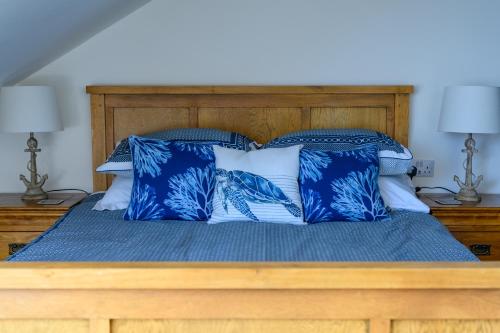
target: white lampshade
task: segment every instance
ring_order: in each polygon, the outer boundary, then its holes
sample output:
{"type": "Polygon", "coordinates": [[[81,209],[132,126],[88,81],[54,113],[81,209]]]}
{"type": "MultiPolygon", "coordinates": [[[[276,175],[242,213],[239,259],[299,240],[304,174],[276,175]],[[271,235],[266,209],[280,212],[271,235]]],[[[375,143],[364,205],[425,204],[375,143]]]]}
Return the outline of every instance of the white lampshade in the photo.
{"type": "Polygon", "coordinates": [[[483,86],[452,86],[445,89],[439,123],[438,127],[440,131],[448,132],[467,133],[500,133],[500,88],[483,86]]]}
{"type": "Polygon", "coordinates": [[[11,87],[2,87],[0,91],[0,131],[7,132],[49,132],[58,131],[63,129],[55,94],[54,88],[49,86],[13,86],[11,87]]]}

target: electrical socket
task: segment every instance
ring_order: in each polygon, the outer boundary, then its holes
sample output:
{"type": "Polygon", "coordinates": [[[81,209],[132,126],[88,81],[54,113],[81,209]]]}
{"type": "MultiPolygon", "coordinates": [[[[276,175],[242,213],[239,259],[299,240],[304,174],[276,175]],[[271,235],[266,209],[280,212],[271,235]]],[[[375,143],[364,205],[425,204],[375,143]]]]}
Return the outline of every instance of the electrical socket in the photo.
{"type": "Polygon", "coordinates": [[[435,161],[433,160],[414,160],[414,165],[417,169],[416,177],[433,177],[434,175],[434,169],[435,161]]]}

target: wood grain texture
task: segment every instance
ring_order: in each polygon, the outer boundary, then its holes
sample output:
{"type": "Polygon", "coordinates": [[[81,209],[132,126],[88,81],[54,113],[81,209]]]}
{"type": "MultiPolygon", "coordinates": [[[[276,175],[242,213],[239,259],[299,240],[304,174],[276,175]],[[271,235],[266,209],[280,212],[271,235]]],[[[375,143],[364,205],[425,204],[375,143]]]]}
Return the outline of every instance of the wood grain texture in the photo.
{"type": "Polygon", "coordinates": [[[477,203],[463,203],[459,205],[441,205],[434,200],[445,199],[450,199],[454,197],[450,194],[444,193],[436,193],[434,194],[426,193],[419,196],[426,204],[428,204],[433,212],[442,212],[477,213],[479,212],[484,213],[500,213],[500,194],[481,194],[482,200],[477,203]]]}
{"type": "Polygon", "coordinates": [[[372,86],[132,86],[110,86],[87,86],[86,91],[90,94],[239,94],[243,93],[248,94],[288,94],[292,93],[313,94],[319,94],[330,93],[334,94],[345,93],[351,94],[354,93],[369,94],[386,93],[394,93],[409,94],[413,92],[413,86],[404,85],[394,86],[382,86],[378,85],[372,86]]]}
{"type": "Polygon", "coordinates": [[[470,249],[473,250],[478,246],[489,246],[489,253],[484,255],[480,255],[478,251],[474,253],[482,260],[495,261],[500,261],[500,232],[496,231],[458,231],[450,229],[454,237],[463,244],[470,249]]]}
{"type": "Polygon", "coordinates": [[[353,107],[345,108],[341,107],[331,108],[311,108],[311,128],[364,128],[378,131],[392,135],[393,129],[387,121],[387,109],[383,107],[372,108],[362,107],[353,107]]]}
{"type": "Polygon", "coordinates": [[[392,328],[391,325],[392,324],[390,319],[386,319],[374,318],[369,321],[369,333],[391,333],[392,328]]]}
{"type": "Polygon", "coordinates": [[[110,333],[111,331],[111,322],[109,319],[93,318],[89,320],[89,333],[110,333]]]}
{"type": "Polygon", "coordinates": [[[95,171],[97,167],[103,163],[107,159],[106,144],[106,131],[105,108],[105,99],[104,94],[95,94],[91,96],[91,118],[92,140],[92,157],[93,179],[93,187],[95,191],[105,190],[108,187],[106,175],[96,173],[95,171]]]}
{"type": "MultiPolygon", "coordinates": [[[[317,290],[261,289],[182,290],[155,288],[147,290],[127,290],[118,288],[80,290],[42,289],[9,290],[0,289],[0,319],[19,319],[74,318],[90,319],[90,326],[95,332],[104,333],[108,326],[105,321],[112,319],[111,328],[140,331],[172,329],[171,325],[165,323],[182,321],[182,325],[172,325],[176,329],[206,331],[200,328],[198,320],[209,323],[207,329],[222,329],[225,325],[210,325],[227,321],[257,321],[263,325],[236,326],[242,331],[248,327],[264,328],[271,327],[282,328],[284,332],[289,332],[286,325],[273,326],[273,322],[293,322],[294,327],[311,328],[310,323],[342,321],[361,321],[366,328],[366,318],[372,318],[369,323],[372,333],[388,333],[388,322],[412,318],[416,321],[439,320],[443,322],[440,327],[464,327],[455,325],[456,320],[488,321],[500,318],[500,289],[440,289],[436,290],[422,289],[393,290],[381,289],[321,289],[317,290]]],[[[399,332],[405,332],[405,325],[401,324],[399,332]]],[[[341,326],[353,330],[352,325],[341,326]]],[[[323,325],[313,326],[321,330],[323,325]]],[[[337,326],[327,325],[330,330],[337,326]]]]}
{"type": "Polygon", "coordinates": [[[395,111],[394,115],[395,127],[394,138],[399,142],[408,147],[409,129],[409,122],[410,98],[409,94],[399,93],[395,95],[395,106],[394,104],[395,111]]]}
{"type": "Polygon", "coordinates": [[[321,320],[113,320],[112,325],[112,333],[133,333],[143,331],[154,333],[197,333],[201,332],[212,333],[233,333],[237,332],[246,333],[279,333],[283,332],[290,333],[307,333],[311,332],[320,333],[367,333],[367,324],[363,321],[343,321],[321,320]]]}
{"type": "Polygon", "coordinates": [[[113,142],[117,142],[133,134],[140,135],[167,129],[190,127],[190,108],[113,108],[114,128],[114,133],[113,142]]]}
{"type": "Polygon", "coordinates": [[[21,244],[28,243],[35,238],[42,232],[48,229],[55,221],[69,210],[73,206],[83,199],[86,195],[79,193],[49,193],[49,199],[60,199],[65,201],[58,205],[40,205],[35,202],[28,202],[21,199],[22,194],[4,193],[0,195],[0,261],[9,255],[9,245],[14,243],[21,244]]]}
{"type": "Polygon", "coordinates": [[[393,324],[393,333],[495,333],[500,332],[500,320],[419,320],[406,320],[404,321],[395,321],[393,324]]]}
{"type": "Polygon", "coordinates": [[[429,289],[500,288],[500,263],[330,263],[263,263],[72,263],[0,263],[0,289],[75,289],[109,288],[136,289],[164,288],[183,289],[359,289],[429,289]]]}
{"type": "Polygon", "coordinates": [[[69,333],[67,332],[76,333],[89,333],[88,322],[85,320],[54,320],[48,319],[46,320],[0,320],[0,332],[5,333],[69,333]]]}
{"type": "Polygon", "coordinates": [[[478,245],[485,245],[490,247],[489,254],[480,255],[481,252],[476,251],[476,255],[482,260],[496,261],[500,259],[500,195],[496,194],[483,194],[481,203],[468,203],[456,206],[442,205],[436,202],[436,200],[443,199],[450,199],[453,197],[449,194],[423,194],[419,196],[431,209],[431,214],[440,220],[460,242],[469,248],[473,249],[478,245]]]}
{"type": "Polygon", "coordinates": [[[216,128],[228,131],[233,131],[241,133],[250,137],[260,143],[264,143],[276,137],[292,131],[296,131],[302,129],[302,108],[199,108],[198,113],[198,123],[199,127],[216,128]]]}
{"type": "Polygon", "coordinates": [[[270,108],[277,107],[348,107],[352,106],[361,107],[389,107],[394,108],[394,94],[349,94],[345,93],[341,94],[273,94],[269,93],[258,94],[243,93],[239,94],[199,94],[195,95],[191,94],[167,94],[143,95],[139,94],[117,95],[105,95],[106,107],[119,108],[150,108],[173,107],[220,107],[239,108],[266,107],[270,108]]]}
{"type": "Polygon", "coordinates": [[[56,318],[72,319],[77,318],[156,319],[277,319],[316,320],[320,319],[337,320],[365,320],[369,318],[403,319],[468,319],[472,320],[487,319],[500,319],[499,289],[447,290],[437,290],[331,289],[309,290],[245,290],[180,290],[153,288],[147,290],[101,289],[97,288],[85,290],[36,289],[16,290],[0,290],[0,318],[8,319],[21,318],[33,319],[56,318]]]}
{"type": "Polygon", "coordinates": [[[9,250],[9,244],[17,243],[18,244],[26,244],[35,238],[40,235],[41,232],[0,232],[0,260],[4,259],[10,255],[9,250]]]}
{"type": "MultiPolygon", "coordinates": [[[[88,86],[87,91],[92,94],[92,112],[94,168],[104,162],[119,140],[131,134],[143,134],[169,128],[184,127],[207,127],[240,132],[262,143],[280,135],[294,131],[315,128],[367,128],[381,131],[406,143],[408,132],[408,116],[409,108],[407,95],[412,91],[412,86],[267,86],[257,87],[235,86],[123,86],[88,86]]],[[[111,176],[106,177],[94,172],[94,190],[105,190],[112,182],[111,176]]]]}
{"type": "Polygon", "coordinates": [[[40,205],[34,202],[29,202],[21,200],[21,193],[2,193],[0,196],[0,232],[21,231],[44,231],[58,218],[67,212],[73,206],[82,200],[86,194],[76,193],[49,193],[49,198],[64,200],[60,205],[40,205]]]}

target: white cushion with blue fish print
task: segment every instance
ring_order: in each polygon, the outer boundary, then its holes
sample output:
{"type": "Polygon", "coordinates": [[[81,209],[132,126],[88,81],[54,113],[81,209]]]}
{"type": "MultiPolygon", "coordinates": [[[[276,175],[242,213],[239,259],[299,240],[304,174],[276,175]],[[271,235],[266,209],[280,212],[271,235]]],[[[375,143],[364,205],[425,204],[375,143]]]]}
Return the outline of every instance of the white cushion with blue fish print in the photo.
{"type": "Polygon", "coordinates": [[[304,225],[304,220],[298,182],[299,168],[299,157],[302,146],[297,145],[285,148],[272,148],[247,152],[217,146],[213,146],[216,166],[216,185],[213,203],[213,214],[207,223],[212,224],[223,222],[265,222],[304,225]]]}

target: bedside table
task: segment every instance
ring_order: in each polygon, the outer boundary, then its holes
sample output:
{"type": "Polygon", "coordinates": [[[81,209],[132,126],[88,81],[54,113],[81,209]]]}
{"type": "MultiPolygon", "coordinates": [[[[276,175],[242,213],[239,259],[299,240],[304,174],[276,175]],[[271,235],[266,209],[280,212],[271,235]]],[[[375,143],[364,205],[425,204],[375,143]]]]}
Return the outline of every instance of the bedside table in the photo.
{"type": "Polygon", "coordinates": [[[434,199],[450,199],[454,197],[450,194],[420,194],[419,198],[428,205],[430,206],[431,214],[440,220],[449,230],[454,236],[458,240],[465,245],[477,256],[482,260],[500,260],[500,195],[494,194],[483,194],[481,203],[470,203],[458,205],[442,205],[435,202],[434,199]]]}
{"type": "Polygon", "coordinates": [[[0,260],[4,259],[8,256],[21,248],[50,227],[57,219],[63,215],[73,206],[85,198],[86,194],[74,193],[49,193],[49,199],[60,199],[65,201],[58,205],[40,205],[33,202],[28,202],[21,200],[21,194],[6,194],[0,194],[0,260]]]}

